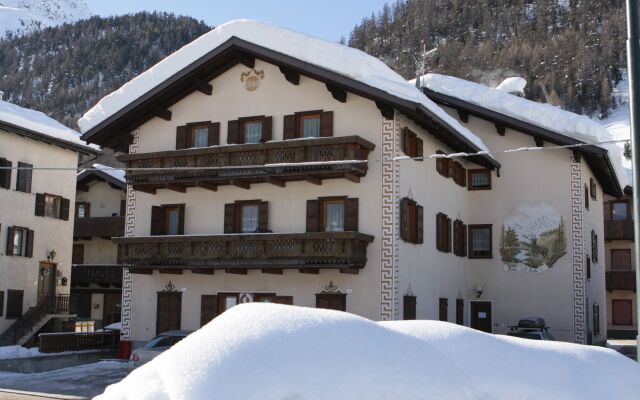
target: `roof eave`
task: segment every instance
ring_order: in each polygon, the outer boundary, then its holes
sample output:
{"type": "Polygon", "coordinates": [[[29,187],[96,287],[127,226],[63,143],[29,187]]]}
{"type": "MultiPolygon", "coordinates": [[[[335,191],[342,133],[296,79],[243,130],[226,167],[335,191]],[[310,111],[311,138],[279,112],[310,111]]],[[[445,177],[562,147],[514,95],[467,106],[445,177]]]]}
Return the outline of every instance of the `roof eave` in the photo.
{"type": "Polygon", "coordinates": [[[88,155],[92,154],[97,155],[101,154],[101,151],[90,147],[49,136],[5,121],[0,121],[0,129],[5,130],[5,131],[46,143],[88,155]]]}

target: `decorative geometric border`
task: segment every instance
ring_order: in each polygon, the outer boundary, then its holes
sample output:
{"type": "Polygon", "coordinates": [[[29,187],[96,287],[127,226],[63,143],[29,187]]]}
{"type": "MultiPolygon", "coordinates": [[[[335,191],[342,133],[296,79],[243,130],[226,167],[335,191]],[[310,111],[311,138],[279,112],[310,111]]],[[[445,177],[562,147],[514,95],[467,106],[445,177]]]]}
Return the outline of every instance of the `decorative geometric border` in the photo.
{"type": "Polygon", "coordinates": [[[398,271],[399,258],[398,251],[399,245],[396,238],[399,234],[399,214],[397,196],[399,189],[399,162],[394,160],[399,147],[399,124],[396,112],[393,121],[383,118],[382,125],[382,176],[381,183],[382,205],[381,242],[381,255],[380,259],[381,265],[381,320],[391,320],[399,318],[398,271]]]}
{"type": "Polygon", "coordinates": [[[581,162],[574,157],[572,152],[570,161],[571,171],[570,179],[571,193],[571,219],[572,227],[573,263],[573,281],[574,303],[574,342],[584,344],[585,342],[585,292],[584,269],[584,252],[583,201],[581,167],[581,162]]]}
{"type": "MultiPolygon", "coordinates": [[[[122,340],[131,340],[131,328],[132,288],[132,275],[126,267],[123,271],[122,293],[121,316],[121,324],[122,322],[121,337],[122,340]]],[[[126,206],[125,229],[125,237],[133,237],[135,233],[135,216],[136,194],[131,185],[127,185],[126,206]]],[[[139,131],[132,131],[133,141],[129,148],[129,154],[134,154],[138,152],[139,148],[139,131]]]]}

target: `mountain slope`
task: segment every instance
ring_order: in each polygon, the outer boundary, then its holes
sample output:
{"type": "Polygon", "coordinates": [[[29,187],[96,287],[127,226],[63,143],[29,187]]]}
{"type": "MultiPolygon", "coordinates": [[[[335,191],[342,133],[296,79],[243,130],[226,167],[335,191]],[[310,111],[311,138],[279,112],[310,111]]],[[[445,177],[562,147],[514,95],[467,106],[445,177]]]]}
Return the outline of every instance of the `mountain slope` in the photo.
{"type": "Polygon", "coordinates": [[[65,23],[70,23],[78,20],[90,18],[91,13],[84,0],[0,0],[0,38],[18,36],[32,32],[43,28],[61,25],[65,23]]]}

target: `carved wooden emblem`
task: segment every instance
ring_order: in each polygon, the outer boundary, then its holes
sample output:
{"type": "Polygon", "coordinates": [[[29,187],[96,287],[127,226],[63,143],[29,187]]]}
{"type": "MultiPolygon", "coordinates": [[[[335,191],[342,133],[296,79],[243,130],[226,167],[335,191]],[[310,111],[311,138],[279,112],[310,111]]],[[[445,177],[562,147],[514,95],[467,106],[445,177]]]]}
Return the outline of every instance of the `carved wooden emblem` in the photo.
{"type": "Polygon", "coordinates": [[[258,70],[252,69],[248,71],[241,73],[241,80],[245,85],[245,89],[248,91],[254,91],[258,89],[260,82],[264,77],[265,75],[263,70],[258,70]]]}

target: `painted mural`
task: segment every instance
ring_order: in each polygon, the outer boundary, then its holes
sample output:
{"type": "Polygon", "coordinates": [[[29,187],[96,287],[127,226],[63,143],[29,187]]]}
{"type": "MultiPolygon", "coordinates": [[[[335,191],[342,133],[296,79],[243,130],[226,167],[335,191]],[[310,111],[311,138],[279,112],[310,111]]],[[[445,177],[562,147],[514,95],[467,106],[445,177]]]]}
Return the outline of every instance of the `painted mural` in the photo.
{"type": "Polygon", "coordinates": [[[557,261],[566,254],[566,239],[564,217],[553,208],[545,204],[534,206],[526,204],[519,207],[516,214],[504,221],[500,234],[500,255],[506,271],[520,271],[540,273],[552,268],[557,261]]]}

